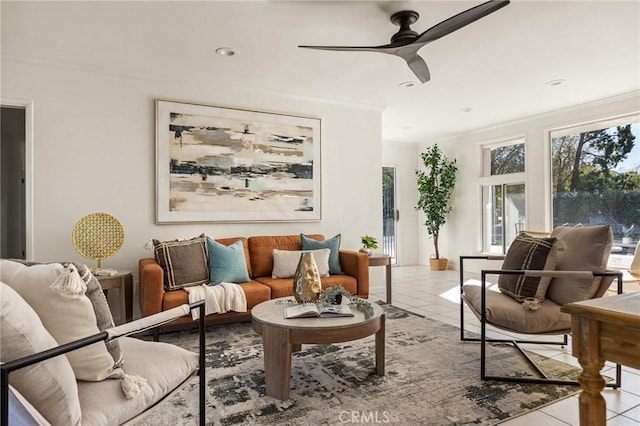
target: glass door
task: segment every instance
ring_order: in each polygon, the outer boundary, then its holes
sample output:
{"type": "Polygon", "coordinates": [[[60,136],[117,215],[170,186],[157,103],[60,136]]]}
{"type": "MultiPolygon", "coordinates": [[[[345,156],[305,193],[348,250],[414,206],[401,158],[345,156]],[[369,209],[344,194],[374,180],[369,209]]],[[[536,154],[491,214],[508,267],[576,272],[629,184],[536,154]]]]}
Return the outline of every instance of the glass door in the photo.
{"type": "Polygon", "coordinates": [[[399,217],[399,213],[396,207],[396,169],[393,167],[383,167],[382,172],[383,214],[383,235],[382,248],[383,252],[391,257],[392,264],[397,263],[396,252],[396,223],[399,217]]]}

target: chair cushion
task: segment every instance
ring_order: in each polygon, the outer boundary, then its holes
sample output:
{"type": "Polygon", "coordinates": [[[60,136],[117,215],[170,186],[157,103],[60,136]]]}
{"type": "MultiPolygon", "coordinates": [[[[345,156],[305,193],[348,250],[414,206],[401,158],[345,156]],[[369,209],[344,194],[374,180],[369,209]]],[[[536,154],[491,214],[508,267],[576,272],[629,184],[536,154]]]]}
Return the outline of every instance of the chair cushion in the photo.
{"type": "Polygon", "coordinates": [[[303,251],[304,250],[314,250],[319,249],[328,248],[332,251],[329,257],[329,273],[333,275],[338,274],[344,274],[341,267],[339,255],[339,251],[341,242],[341,234],[338,234],[331,238],[326,240],[318,241],[311,236],[300,234],[303,251]]]}
{"type": "MultiPolygon", "coordinates": [[[[571,329],[571,318],[569,314],[562,313],[559,305],[550,300],[545,301],[538,310],[534,311],[523,309],[521,305],[511,297],[496,291],[488,290],[486,297],[487,322],[500,328],[526,334],[562,334],[569,333],[571,329]]],[[[469,280],[463,287],[463,297],[476,316],[480,319],[481,305],[481,287],[477,280],[469,280]]]]}
{"type": "Polygon", "coordinates": [[[207,248],[204,234],[198,237],[187,240],[176,240],[161,242],[157,240],[153,240],[155,258],[159,265],[163,268],[165,280],[164,284],[166,290],[173,290],[194,285],[201,285],[209,282],[209,273],[207,248]]]}
{"type": "MultiPolygon", "coordinates": [[[[192,373],[198,369],[198,354],[167,343],[145,341],[128,337],[121,337],[119,341],[124,355],[128,374],[144,377],[148,382],[136,397],[131,399],[126,399],[120,388],[120,381],[114,380],[107,380],[96,383],[78,382],[78,387],[82,412],[82,424],[93,425],[112,425],[121,424],[133,418],[156,403],[188,378],[192,373]]],[[[198,401],[193,401],[193,412],[197,414],[197,407],[198,401]]]]}
{"type": "MultiPolygon", "coordinates": [[[[510,246],[502,266],[503,270],[553,270],[556,264],[557,252],[554,248],[555,238],[538,238],[524,234],[517,236],[510,246]]],[[[526,277],[522,275],[500,275],[498,282],[499,289],[505,294],[522,303],[527,298],[534,298],[540,302],[544,301],[545,295],[551,281],[551,277],[526,277]]]]}
{"type": "Polygon", "coordinates": [[[239,239],[230,245],[225,245],[215,241],[209,237],[206,237],[208,252],[209,250],[209,279],[211,284],[219,284],[223,282],[234,283],[242,283],[250,280],[245,257],[245,252],[243,240],[239,239]]]}
{"type": "MultiPolygon", "coordinates": [[[[572,227],[556,227],[550,235],[564,242],[565,248],[557,257],[556,270],[561,271],[606,271],[608,258],[612,247],[612,233],[609,225],[600,225],[598,226],[572,227]]],[[[602,278],[598,277],[591,279],[578,279],[573,278],[553,278],[548,288],[546,297],[561,305],[594,297],[598,291],[602,278]]]]}
{"type": "MultiPolygon", "coordinates": [[[[273,256],[274,264],[271,277],[274,278],[287,278],[294,277],[298,265],[300,260],[301,254],[306,252],[306,250],[294,251],[273,249],[273,256]]],[[[310,250],[313,254],[314,260],[318,269],[318,272],[321,277],[329,276],[329,258],[331,251],[330,249],[320,249],[318,250],[310,250]]]]}
{"type": "MultiPolygon", "coordinates": [[[[9,375],[11,384],[50,423],[56,425],[80,425],[81,414],[76,381],[71,365],[66,357],[60,356],[14,371],[9,375]]],[[[34,310],[14,289],[0,281],[0,362],[8,362],[58,346],[56,341],[47,330],[34,310]]]]}

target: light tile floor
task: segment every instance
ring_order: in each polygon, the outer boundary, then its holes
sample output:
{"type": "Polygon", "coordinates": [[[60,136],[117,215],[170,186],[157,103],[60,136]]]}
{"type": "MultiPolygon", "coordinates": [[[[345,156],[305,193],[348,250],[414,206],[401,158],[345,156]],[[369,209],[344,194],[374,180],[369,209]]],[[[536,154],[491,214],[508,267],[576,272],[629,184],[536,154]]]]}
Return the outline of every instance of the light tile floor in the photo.
{"type": "MultiPolygon", "coordinates": [[[[459,327],[460,317],[458,271],[430,271],[428,266],[417,265],[415,266],[393,266],[392,271],[392,304],[396,306],[454,326],[459,327]]],[[[623,367],[622,386],[619,390],[605,389],[603,393],[607,406],[607,424],[613,426],[640,426],[640,370],[623,367]]],[[[578,396],[573,396],[518,417],[504,423],[506,425],[579,425],[578,404],[578,396]]],[[[571,355],[570,342],[568,347],[535,345],[528,345],[527,349],[579,367],[578,361],[571,355]]],[[[384,283],[370,287],[370,300],[379,300],[386,301],[386,291],[384,283]]],[[[468,309],[465,315],[465,330],[479,332],[479,322],[468,309]]],[[[604,369],[614,371],[612,365],[608,363],[604,369]]],[[[478,278],[470,274],[467,278],[478,278]]],[[[494,334],[501,334],[494,330],[494,334]]]]}

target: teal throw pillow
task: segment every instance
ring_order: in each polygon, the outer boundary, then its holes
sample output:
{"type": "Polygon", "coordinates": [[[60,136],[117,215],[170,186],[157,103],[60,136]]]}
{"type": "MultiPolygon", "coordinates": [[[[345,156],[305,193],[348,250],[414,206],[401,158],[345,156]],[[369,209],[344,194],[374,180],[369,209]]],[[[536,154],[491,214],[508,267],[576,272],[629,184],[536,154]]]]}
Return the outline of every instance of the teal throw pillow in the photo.
{"type": "Polygon", "coordinates": [[[328,248],[330,249],[329,262],[329,273],[332,275],[340,274],[340,275],[344,274],[341,267],[339,256],[339,251],[341,240],[341,233],[329,239],[321,241],[315,240],[301,233],[302,250],[314,250],[328,248]]]}
{"type": "Polygon", "coordinates": [[[210,284],[216,285],[222,282],[241,283],[247,282],[250,280],[247,269],[243,241],[239,240],[228,246],[219,243],[207,236],[207,245],[209,253],[210,277],[210,284]]]}

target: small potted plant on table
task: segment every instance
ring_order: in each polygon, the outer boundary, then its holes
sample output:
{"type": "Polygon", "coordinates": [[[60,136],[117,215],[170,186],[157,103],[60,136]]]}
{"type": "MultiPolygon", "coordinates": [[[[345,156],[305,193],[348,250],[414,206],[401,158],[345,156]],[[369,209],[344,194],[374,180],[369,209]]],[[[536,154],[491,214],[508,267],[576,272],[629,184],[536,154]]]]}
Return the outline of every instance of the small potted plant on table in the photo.
{"type": "Polygon", "coordinates": [[[361,242],[364,246],[358,251],[366,253],[369,257],[372,253],[372,250],[379,248],[378,243],[376,239],[375,238],[368,235],[366,235],[361,237],[361,242]]]}

